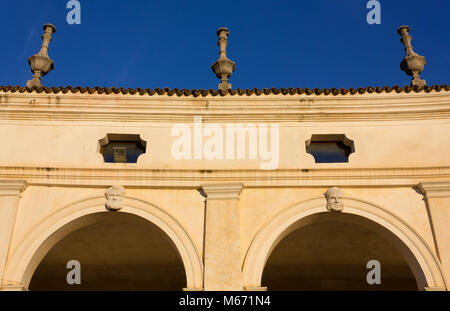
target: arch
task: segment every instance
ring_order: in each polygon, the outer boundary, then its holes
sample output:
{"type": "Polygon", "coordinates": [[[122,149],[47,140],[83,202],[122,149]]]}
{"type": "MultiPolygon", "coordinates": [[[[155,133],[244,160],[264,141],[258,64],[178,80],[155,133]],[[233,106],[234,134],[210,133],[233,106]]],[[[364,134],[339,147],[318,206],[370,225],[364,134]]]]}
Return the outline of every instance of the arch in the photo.
{"type": "MultiPolygon", "coordinates": [[[[440,263],[427,244],[414,229],[401,219],[385,209],[369,202],[344,196],[345,202],[344,214],[352,215],[346,220],[375,230],[390,242],[394,244],[406,260],[418,283],[419,289],[423,290],[426,287],[446,287],[440,263]]],[[[294,230],[314,222],[322,212],[329,213],[325,208],[326,202],[324,197],[318,197],[300,202],[281,211],[264,224],[257,233],[251,243],[245,256],[242,269],[244,286],[249,288],[260,287],[264,268],[269,257],[273,250],[282,239],[294,230]]]]}
{"type": "MultiPolygon", "coordinates": [[[[47,252],[59,241],[70,233],[80,228],[96,222],[101,213],[108,213],[105,208],[105,200],[103,196],[99,196],[76,202],[63,208],[45,219],[27,233],[24,238],[13,251],[6,269],[6,279],[20,282],[25,288],[29,286],[33,273],[47,252]]],[[[144,218],[159,227],[169,238],[182,260],[186,275],[187,289],[203,289],[203,267],[201,258],[192,240],[184,229],[175,219],[160,208],[148,202],[136,198],[124,197],[124,208],[116,213],[129,213],[144,218]]]]}

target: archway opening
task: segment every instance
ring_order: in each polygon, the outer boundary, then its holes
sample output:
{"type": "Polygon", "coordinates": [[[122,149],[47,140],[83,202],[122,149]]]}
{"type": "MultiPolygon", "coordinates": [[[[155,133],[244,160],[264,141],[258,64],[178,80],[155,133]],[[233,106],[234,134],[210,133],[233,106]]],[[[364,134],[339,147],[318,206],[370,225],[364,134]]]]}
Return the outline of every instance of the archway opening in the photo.
{"type": "Polygon", "coordinates": [[[362,217],[343,213],[331,213],[327,212],[309,216],[308,221],[302,220],[302,225],[294,225],[292,230],[276,245],[268,259],[263,272],[262,285],[267,286],[268,290],[403,290],[418,290],[418,283],[404,256],[395,244],[380,233],[379,225],[369,222],[362,217]],[[374,279],[374,265],[367,269],[367,263],[372,260],[380,262],[380,284],[368,284],[367,275],[371,270],[370,279],[374,279]]]}
{"type": "MultiPolygon", "coordinates": [[[[183,263],[174,245],[168,236],[157,226],[147,220],[133,214],[118,212],[95,213],[95,222],[71,232],[55,244],[40,262],[31,279],[29,289],[38,291],[49,290],[180,290],[186,286],[186,277],[183,263]],[[66,277],[73,269],[72,265],[68,270],[67,263],[72,260],[80,262],[80,278],[81,284],[68,284],[66,277]]],[[[83,216],[90,217],[94,215],[83,216]]]]}

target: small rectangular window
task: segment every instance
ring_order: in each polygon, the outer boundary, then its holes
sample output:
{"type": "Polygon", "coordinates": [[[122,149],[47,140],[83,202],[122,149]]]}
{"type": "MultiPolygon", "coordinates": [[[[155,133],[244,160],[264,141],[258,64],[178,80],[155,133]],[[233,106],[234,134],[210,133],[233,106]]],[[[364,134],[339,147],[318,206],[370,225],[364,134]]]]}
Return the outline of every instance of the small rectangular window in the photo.
{"type": "Polygon", "coordinates": [[[345,137],[345,135],[341,134],[316,134],[311,136],[310,140],[306,141],[306,152],[310,154],[314,157],[316,163],[344,163],[349,161],[350,154],[354,152],[354,142],[345,137]]]}
{"type": "Polygon", "coordinates": [[[142,140],[139,135],[125,134],[107,134],[104,138],[99,140],[100,148],[100,152],[103,156],[105,162],[110,163],[137,163],[137,160],[140,155],[146,153],[146,141],[142,140]]]}

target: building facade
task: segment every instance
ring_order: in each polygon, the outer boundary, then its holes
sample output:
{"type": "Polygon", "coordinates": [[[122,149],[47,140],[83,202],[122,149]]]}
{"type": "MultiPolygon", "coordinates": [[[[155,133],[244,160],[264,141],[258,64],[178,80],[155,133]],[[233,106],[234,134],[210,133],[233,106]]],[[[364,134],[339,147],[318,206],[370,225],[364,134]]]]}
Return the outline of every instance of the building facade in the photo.
{"type": "Polygon", "coordinates": [[[408,87],[403,88],[242,90],[208,91],[86,88],[0,87],[0,273],[2,290],[104,289],[221,290],[448,290],[450,278],[450,86],[408,87]],[[67,262],[77,260],[81,267],[81,284],[69,284],[67,262]],[[369,282],[370,262],[379,262],[381,282],[369,282]]]}

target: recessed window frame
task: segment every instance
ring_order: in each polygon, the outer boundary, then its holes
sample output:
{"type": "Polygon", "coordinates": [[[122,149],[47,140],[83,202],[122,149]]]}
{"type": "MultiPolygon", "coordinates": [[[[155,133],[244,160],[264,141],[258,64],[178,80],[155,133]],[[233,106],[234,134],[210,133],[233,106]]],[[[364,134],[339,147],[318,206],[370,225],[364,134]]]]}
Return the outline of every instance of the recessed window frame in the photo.
{"type": "MultiPolygon", "coordinates": [[[[351,154],[355,153],[355,145],[353,140],[347,138],[345,134],[312,134],[310,139],[305,141],[305,149],[307,153],[313,156],[315,163],[321,164],[330,163],[348,163],[351,154]],[[332,144],[334,143],[340,150],[338,151],[344,151],[345,157],[346,157],[345,161],[339,160],[329,160],[325,161],[321,159],[325,156],[323,154],[315,153],[311,150],[310,146],[315,143],[332,144]]],[[[336,152],[336,157],[340,156],[340,152],[336,152]]],[[[330,154],[332,154],[332,150],[330,148],[330,154]]]]}
{"type": "Polygon", "coordinates": [[[99,151],[102,156],[105,163],[125,163],[136,164],[140,156],[147,152],[147,142],[141,138],[139,134],[123,134],[108,133],[106,136],[98,141],[100,147],[99,151]],[[120,156],[120,149],[125,149],[125,156],[126,160],[120,156]],[[113,154],[115,150],[118,154],[113,154]]]}

